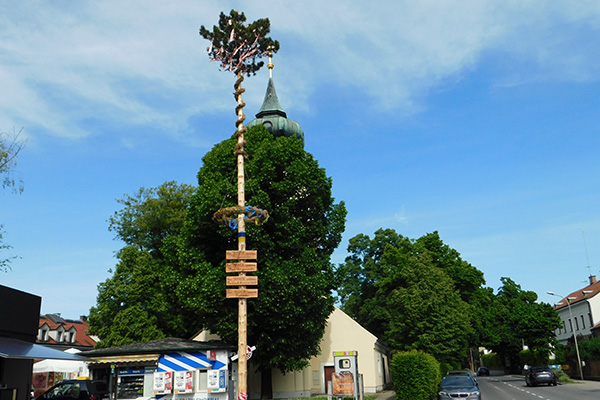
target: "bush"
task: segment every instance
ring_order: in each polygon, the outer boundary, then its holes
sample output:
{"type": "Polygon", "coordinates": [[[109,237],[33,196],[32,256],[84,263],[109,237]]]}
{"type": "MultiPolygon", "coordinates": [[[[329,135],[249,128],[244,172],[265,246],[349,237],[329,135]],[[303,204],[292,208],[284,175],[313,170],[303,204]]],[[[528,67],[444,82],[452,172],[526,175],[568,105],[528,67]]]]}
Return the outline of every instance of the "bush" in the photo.
{"type": "Polygon", "coordinates": [[[429,354],[422,351],[413,350],[408,352],[403,352],[395,354],[391,363],[391,369],[393,380],[394,388],[397,400],[430,400],[436,397],[440,380],[440,364],[434,357],[429,354]]]}
{"type": "Polygon", "coordinates": [[[545,366],[549,364],[548,355],[544,353],[537,351],[526,350],[522,350],[519,354],[520,363],[521,365],[540,366],[545,366]]]}
{"type": "Polygon", "coordinates": [[[490,367],[502,367],[503,365],[497,353],[489,353],[491,354],[486,354],[482,355],[482,359],[483,365],[490,367]]]}
{"type": "Polygon", "coordinates": [[[570,383],[574,381],[561,369],[554,369],[555,368],[552,369],[557,377],[559,383],[570,383]]]}

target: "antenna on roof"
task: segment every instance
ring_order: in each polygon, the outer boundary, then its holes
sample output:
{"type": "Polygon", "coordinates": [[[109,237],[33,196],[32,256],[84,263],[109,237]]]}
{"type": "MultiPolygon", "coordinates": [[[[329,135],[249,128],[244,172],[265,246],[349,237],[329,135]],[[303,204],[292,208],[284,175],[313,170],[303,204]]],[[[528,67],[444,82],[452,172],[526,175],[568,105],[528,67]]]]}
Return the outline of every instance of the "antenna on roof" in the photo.
{"type": "Polygon", "coordinates": [[[586,240],[584,231],[582,231],[582,233],[587,262],[587,266],[589,273],[589,281],[590,285],[596,283],[596,277],[593,275],[592,275],[590,263],[586,240]]]}

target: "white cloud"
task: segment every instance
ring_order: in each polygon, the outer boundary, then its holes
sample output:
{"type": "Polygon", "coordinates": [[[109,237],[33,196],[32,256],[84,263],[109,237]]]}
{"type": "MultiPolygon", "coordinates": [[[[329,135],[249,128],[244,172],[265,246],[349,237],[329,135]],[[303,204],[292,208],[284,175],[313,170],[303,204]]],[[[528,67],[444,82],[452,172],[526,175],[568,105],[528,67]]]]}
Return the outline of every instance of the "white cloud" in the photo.
{"type": "MultiPolygon", "coordinates": [[[[278,89],[286,109],[310,110],[311,95],[324,83],[354,88],[357,100],[407,114],[419,109],[428,90],[449,79],[457,79],[475,69],[481,60],[500,51],[506,62],[505,76],[495,78],[503,85],[513,85],[550,75],[572,80],[589,80],[598,78],[597,59],[579,33],[598,32],[600,7],[598,2],[478,1],[392,1],[384,2],[312,1],[292,2],[280,0],[224,3],[183,1],[176,4],[153,1],[73,3],[63,1],[47,2],[8,3],[1,6],[0,51],[0,83],[11,94],[0,101],[0,121],[9,126],[41,127],[49,134],[66,137],[88,136],[83,120],[92,116],[121,125],[151,125],[180,136],[190,115],[228,111],[234,103],[230,96],[234,77],[228,79],[204,54],[206,45],[197,33],[200,25],[210,26],[217,22],[219,12],[235,8],[246,11],[249,20],[270,17],[273,37],[281,41],[282,49],[276,59],[278,89]],[[510,62],[532,63],[531,75],[511,75],[510,62]]],[[[261,104],[265,83],[264,78],[247,80],[246,103],[261,104]]]]}

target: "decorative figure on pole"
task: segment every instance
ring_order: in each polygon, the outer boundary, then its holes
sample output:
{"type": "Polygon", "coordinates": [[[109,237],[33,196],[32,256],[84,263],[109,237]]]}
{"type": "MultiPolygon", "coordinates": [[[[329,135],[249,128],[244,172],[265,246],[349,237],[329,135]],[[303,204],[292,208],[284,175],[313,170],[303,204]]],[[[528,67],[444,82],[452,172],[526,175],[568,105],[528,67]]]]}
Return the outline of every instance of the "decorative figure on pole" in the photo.
{"type": "Polygon", "coordinates": [[[244,75],[252,76],[264,65],[264,61],[258,61],[268,50],[270,55],[279,49],[279,42],[267,37],[270,31],[270,23],[267,18],[258,20],[250,24],[245,24],[246,20],[245,14],[231,9],[230,15],[220,14],[218,26],[214,26],[212,32],[201,25],[199,34],[211,42],[207,50],[211,60],[220,62],[222,70],[234,72],[237,78],[234,86],[237,105],[235,109],[237,117],[236,126],[237,143],[234,152],[237,158],[238,176],[238,192],[237,207],[231,207],[217,211],[213,218],[227,223],[238,230],[238,251],[228,251],[226,256],[227,260],[239,260],[239,263],[229,263],[227,271],[240,272],[236,282],[240,284],[239,290],[227,290],[227,297],[238,298],[238,400],[248,400],[247,385],[247,298],[257,297],[258,293],[256,289],[247,289],[244,282],[256,282],[246,277],[246,271],[256,271],[256,263],[246,263],[246,260],[256,258],[256,251],[246,251],[246,241],[245,222],[249,220],[258,224],[267,221],[268,212],[245,204],[245,191],[244,160],[247,155],[244,149],[246,128],[243,123],[246,117],[243,112],[245,104],[242,99],[244,75]],[[237,224],[231,224],[232,216],[237,214],[237,224]]]}

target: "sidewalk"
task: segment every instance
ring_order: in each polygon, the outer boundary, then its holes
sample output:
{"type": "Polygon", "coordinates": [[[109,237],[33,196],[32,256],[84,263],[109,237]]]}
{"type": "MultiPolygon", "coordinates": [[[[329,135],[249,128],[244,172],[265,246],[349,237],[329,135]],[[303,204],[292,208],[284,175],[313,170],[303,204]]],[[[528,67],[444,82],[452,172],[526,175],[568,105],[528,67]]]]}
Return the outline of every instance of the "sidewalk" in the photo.
{"type": "Polygon", "coordinates": [[[395,392],[391,390],[386,390],[384,391],[379,392],[378,391],[376,400],[395,400],[395,392]]]}
{"type": "Polygon", "coordinates": [[[590,389],[591,390],[595,390],[600,391],[600,381],[588,380],[584,380],[582,381],[574,378],[573,382],[567,383],[562,384],[565,385],[583,385],[590,389]]]}

